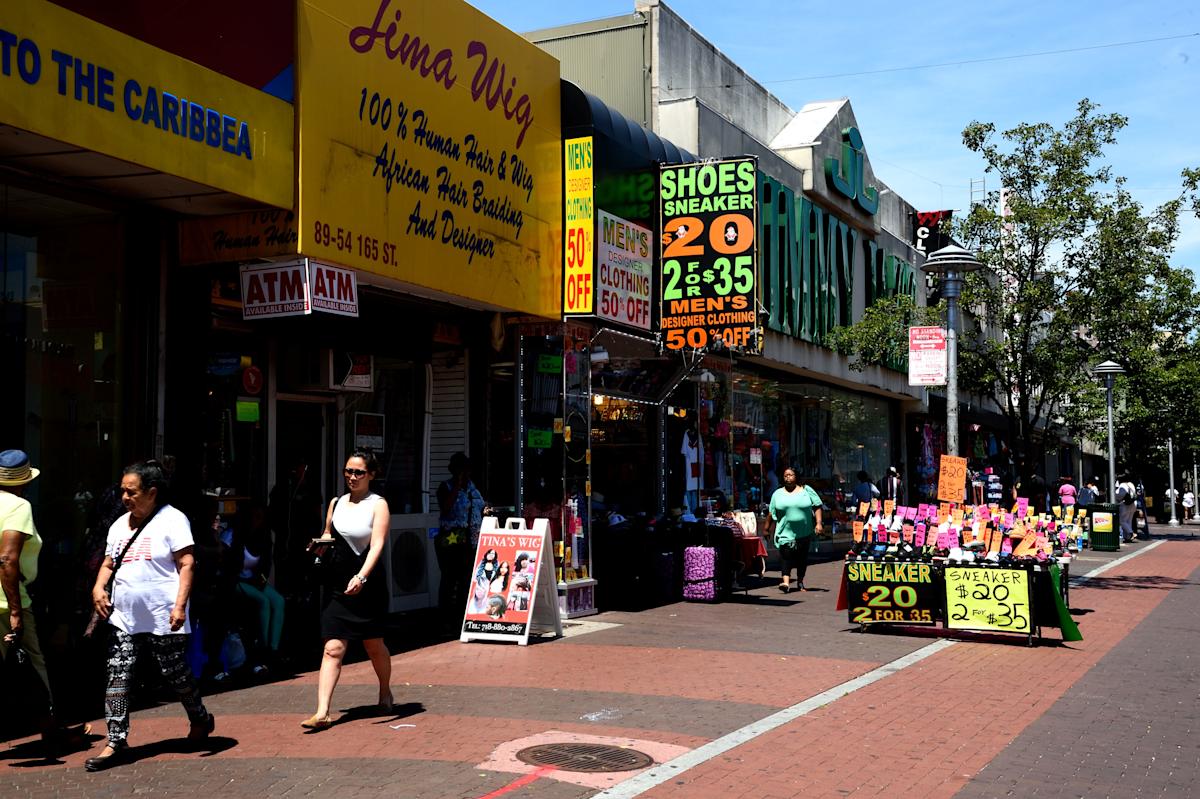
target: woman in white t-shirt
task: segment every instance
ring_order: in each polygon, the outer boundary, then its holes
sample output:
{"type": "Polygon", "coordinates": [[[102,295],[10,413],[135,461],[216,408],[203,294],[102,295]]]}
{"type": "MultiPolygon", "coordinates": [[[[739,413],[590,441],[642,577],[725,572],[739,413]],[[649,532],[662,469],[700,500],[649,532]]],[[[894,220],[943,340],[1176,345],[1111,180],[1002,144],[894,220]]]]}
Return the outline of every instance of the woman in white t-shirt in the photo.
{"type": "Polygon", "coordinates": [[[188,739],[202,739],[211,734],[216,723],[202,701],[186,657],[189,629],[188,606],[193,576],[193,539],[187,517],[169,504],[160,504],[165,485],[163,470],[156,461],[144,461],[125,468],[121,483],[121,499],[128,512],[117,519],[109,528],[105,556],[93,590],[94,608],[111,625],[108,650],[108,679],[105,701],[108,736],[107,746],[99,756],[86,760],[87,771],[100,771],[125,760],[128,752],[129,710],[128,692],[138,654],[151,653],[157,662],[164,679],[180,699],[191,722],[188,739]],[[107,590],[108,580],[116,572],[111,597],[107,590]]]}

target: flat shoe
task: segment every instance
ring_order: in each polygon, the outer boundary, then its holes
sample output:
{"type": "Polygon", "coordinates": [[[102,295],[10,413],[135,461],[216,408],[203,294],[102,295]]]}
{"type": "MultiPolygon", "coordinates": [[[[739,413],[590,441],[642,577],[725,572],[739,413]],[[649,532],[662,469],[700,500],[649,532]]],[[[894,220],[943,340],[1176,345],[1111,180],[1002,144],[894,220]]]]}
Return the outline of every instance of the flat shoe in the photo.
{"type": "Polygon", "coordinates": [[[332,718],[328,716],[320,717],[313,715],[313,716],[301,722],[301,726],[308,729],[317,730],[322,730],[327,729],[332,726],[333,722],[332,718]]]}
{"type": "Polygon", "coordinates": [[[391,714],[394,709],[394,699],[393,695],[389,693],[386,700],[382,700],[378,703],[378,707],[381,712],[391,714]]]}
{"type": "Polygon", "coordinates": [[[112,754],[105,756],[99,756],[87,759],[84,764],[86,771],[91,772],[101,771],[127,761],[128,757],[128,746],[120,746],[112,749],[112,754]]]}
{"type": "Polygon", "coordinates": [[[187,737],[190,740],[204,739],[211,735],[215,728],[215,718],[210,712],[204,720],[197,722],[193,722],[190,727],[187,737]]]}
{"type": "Polygon", "coordinates": [[[786,584],[779,584],[779,589],[782,593],[787,594],[790,590],[790,586],[786,584]]]}

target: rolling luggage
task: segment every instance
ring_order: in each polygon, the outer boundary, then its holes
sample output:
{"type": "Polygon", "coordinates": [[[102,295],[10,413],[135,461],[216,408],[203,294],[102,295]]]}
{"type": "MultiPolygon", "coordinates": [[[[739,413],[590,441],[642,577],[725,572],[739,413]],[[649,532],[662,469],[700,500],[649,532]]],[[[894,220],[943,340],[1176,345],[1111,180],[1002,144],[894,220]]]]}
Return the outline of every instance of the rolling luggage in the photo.
{"type": "Polygon", "coordinates": [[[715,602],[718,598],[718,561],[716,548],[705,546],[694,546],[685,548],[684,563],[683,598],[687,600],[696,601],[715,602]]]}

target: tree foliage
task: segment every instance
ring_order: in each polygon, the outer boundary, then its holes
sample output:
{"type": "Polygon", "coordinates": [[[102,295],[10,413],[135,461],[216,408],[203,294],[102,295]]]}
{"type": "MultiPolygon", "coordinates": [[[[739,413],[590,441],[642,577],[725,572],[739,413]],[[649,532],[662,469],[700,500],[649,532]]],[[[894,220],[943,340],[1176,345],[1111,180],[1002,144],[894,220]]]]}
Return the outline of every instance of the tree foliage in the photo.
{"type": "MultiPolygon", "coordinates": [[[[1119,114],[1103,114],[1087,99],[1079,102],[1074,117],[1058,128],[1048,123],[1023,123],[999,133],[993,123],[973,122],[963,130],[963,145],[980,156],[1000,187],[953,228],[954,237],[976,252],[985,269],[969,275],[962,299],[967,327],[960,336],[959,389],[993,400],[1008,422],[1010,444],[1026,457],[1022,466],[1027,475],[1041,463],[1047,446],[1061,435],[1102,437],[1104,390],[1090,371],[1100,360],[1115,359],[1130,372],[1120,385],[1128,391],[1128,420],[1138,418],[1149,435],[1161,419],[1163,394],[1187,374],[1163,372],[1170,364],[1181,364],[1184,351],[1195,355],[1196,294],[1191,274],[1168,263],[1179,233],[1179,215],[1189,202],[1200,212],[1200,171],[1190,175],[1192,192],[1148,211],[1133,199],[1122,178],[1114,177],[1104,154],[1128,120],[1119,114]]],[[[839,332],[834,338],[862,361],[879,363],[880,341],[889,340],[882,330],[902,317],[889,308],[880,315],[867,314],[852,332],[839,332]]]]}

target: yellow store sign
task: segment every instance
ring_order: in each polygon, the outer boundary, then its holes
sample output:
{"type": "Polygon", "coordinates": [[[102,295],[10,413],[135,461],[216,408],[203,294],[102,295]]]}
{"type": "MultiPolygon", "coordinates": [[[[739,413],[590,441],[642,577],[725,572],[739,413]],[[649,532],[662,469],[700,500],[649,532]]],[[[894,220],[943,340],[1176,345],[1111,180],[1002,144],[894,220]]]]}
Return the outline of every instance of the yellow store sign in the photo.
{"type": "Polygon", "coordinates": [[[283,208],[292,208],[294,191],[294,115],[288,103],[42,0],[3,0],[0,13],[0,122],[152,169],[283,208]]]}
{"type": "Polygon", "coordinates": [[[562,175],[560,162],[559,67],[557,60],[460,0],[301,0],[299,7],[298,104],[300,123],[299,188],[300,252],[493,306],[557,318],[561,310],[562,175]]]}

